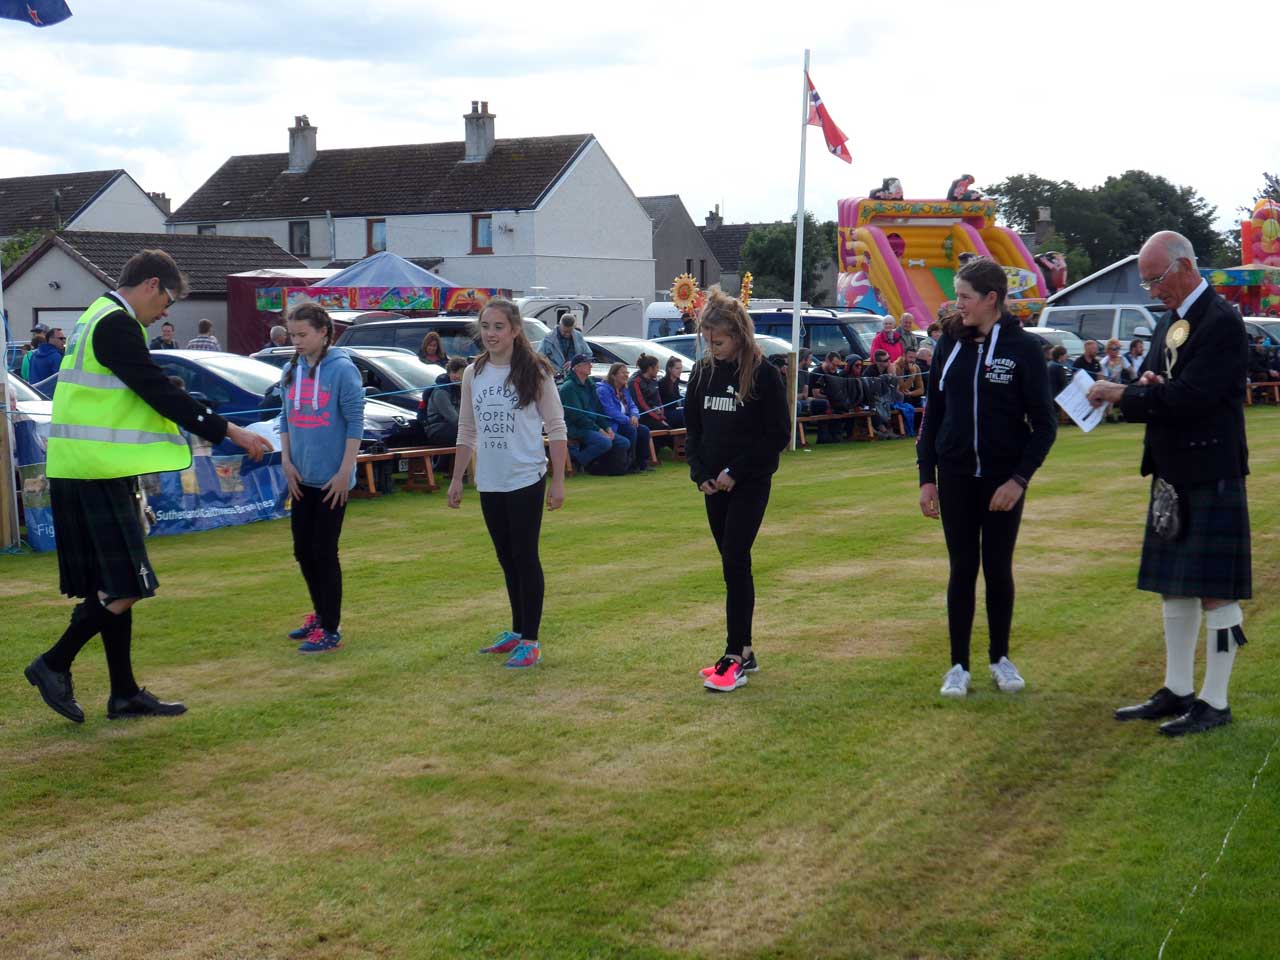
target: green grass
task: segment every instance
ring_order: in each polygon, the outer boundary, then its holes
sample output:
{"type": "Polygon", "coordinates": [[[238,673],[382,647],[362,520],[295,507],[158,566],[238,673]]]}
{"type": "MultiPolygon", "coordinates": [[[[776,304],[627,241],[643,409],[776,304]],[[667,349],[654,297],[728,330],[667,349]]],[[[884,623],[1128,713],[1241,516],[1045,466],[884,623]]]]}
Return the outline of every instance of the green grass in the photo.
{"type": "MultiPolygon", "coordinates": [[[[920,518],[909,443],[847,444],[786,456],[755,553],[759,674],[732,696],[704,694],[695,672],[722,648],[723,586],[699,497],[679,465],[637,478],[571,478],[565,510],[546,517],[542,543],[548,587],[542,666],[516,674],[474,651],[507,623],[501,580],[472,490],[456,514],[439,493],[352,502],[343,539],[346,648],[332,657],[300,658],[284,638],[307,603],[282,521],[151,542],[162,591],[137,609],[134,651],[141,682],[192,707],[180,720],[108,724],[105,667],[96,640],[76,665],[77,693],[90,718],[79,728],[52,714],[20,676],[24,665],[63,630],[70,603],[57,595],[53,556],[0,558],[0,675],[10,678],[0,717],[0,957],[358,958],[531,957],[1151,958],[1247,798],[1226,853],[1190,901],[1164,954],[1170,960],[1265,957],[1279,940],[1280,754],[1250,793],[1253,776],[1279,734],[1277,624],[1280,409],[1249,412],[1255,591],[1231,692],[1235,725],[1204,736],[1167,742],[1149,724],[1115,724],[1110,711],[1159,687],[1164,660],[1158,599],[1134,588],[1146,492],[1136,469],[1140,427],[1106,424],[1089,437],[1066,429],[1031,488],[1016,561],[1019,592],[1012,654],[1030,683],[1023,695],[999,696],[980,673],[966,702],[943,702],[936,692],[946,667],[945,554],[938,524],[920,518]]],[[[975,663],[986,644],[980,605],[975,663]]]]}

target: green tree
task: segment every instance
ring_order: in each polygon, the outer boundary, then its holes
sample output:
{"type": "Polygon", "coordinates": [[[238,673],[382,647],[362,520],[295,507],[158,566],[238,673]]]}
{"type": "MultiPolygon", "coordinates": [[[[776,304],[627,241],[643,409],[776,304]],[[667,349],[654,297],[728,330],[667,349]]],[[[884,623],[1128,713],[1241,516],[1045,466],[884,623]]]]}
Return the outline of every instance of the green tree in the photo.
{"type": "MultiPolygon", "coordinates": [[[[790,300],[793,293],[795,249],[795,216],[788,223],[768,224],[755,227],[750,231],[741,248],[741,270],[753,274],[754,297],[790,300]]],[[[804,222],[804,242],[801,293],[804,300],[815,304],[826,297],[819,287],[824,268],[834,255],[833,243],[811,213],[806,212],[804,222]]]]}
{"type": "Polygon", "coordinates": [[[4,241],[0,248],[0,269],[6,270],[20,259],[44,237],[45,233],[40,229],[30,229],[18,233],[4,241]]]}
{"type": "Polygon", "coordinates": [[[1067,265],[1067,283],[1072,284],[1088,276],[1094,271],[1090,257],[1084,249],[1055,231],[1047,236],[1037,247],[1037,253],[1055,250],[1063,255],[1067,265]]]}

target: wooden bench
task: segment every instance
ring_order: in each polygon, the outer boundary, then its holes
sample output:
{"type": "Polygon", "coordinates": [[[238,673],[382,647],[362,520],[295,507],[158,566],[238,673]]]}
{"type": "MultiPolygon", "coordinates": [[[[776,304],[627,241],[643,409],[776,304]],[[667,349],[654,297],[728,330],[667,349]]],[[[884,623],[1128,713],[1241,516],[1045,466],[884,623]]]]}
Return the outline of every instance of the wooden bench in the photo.
{"type": "Polygon", "coordinates": [[[1255,382],[1249,385],[1246,395],[1246,400],[1250,403],[1255,402],[1255,395],[1257,402],[1267,402],[1280,405],[1280,380],[1271,382],[1255,382]]]}
{"type": "Polygon", "coordinates": [[[872,423],[872,415],[870,411],[862,410],[845,412],[811,415],[797,418],[797,442],[799,446],[808,446],[805,430],[805,424],[850,420],[857,421],[854,425],[855,429],[848,438],[853,439],[860,426],[865,428],[865,440],[876,440],[875,433],[872,423]]]}
{"type": "Polygon", "coordinates": [[[357,458],[357,485],[351,492],[351,496],[362,498],[374,498],[382,496],[376,485],[373,465],[379,462],[394,461],[398,464],[404,460],[408,477],[404,485],[405,490],[433,492],[439,490],[431,460],[437,456],[457,455],[457,446],[451,447],[403,448],[392,449],[380,454],[360,454],[357,458]]]}
{"type": "Polygon", "coordinates": [[[685,447],[686,439],[686,428],[669,428],[665,429],[650,429],[651,462],[656,465],[660,462],[656,454],[656,449],[653,443],[654,438],[670,437],[672,441],[672,448],[675,459],[682,461],[686,459],[685,447]]]}

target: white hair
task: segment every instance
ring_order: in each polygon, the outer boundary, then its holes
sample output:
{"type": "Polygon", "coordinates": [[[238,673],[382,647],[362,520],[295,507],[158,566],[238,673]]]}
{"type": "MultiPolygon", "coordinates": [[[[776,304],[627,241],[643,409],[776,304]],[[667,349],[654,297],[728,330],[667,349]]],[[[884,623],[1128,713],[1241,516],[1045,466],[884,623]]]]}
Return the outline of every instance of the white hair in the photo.
{"type": "Polygon", "coordinates": [[[289,335],[287,330],[284,326],[276,325],[270,329],[270,336],[273,340],[278,335],[289,335]]]}
{"type": "Polygon", "coordinates": [[[1180,259],[1187,259],[1191,264],[1193,269],[1197,269],[1197,260],[1193,245],[1186,237],[1179,233],[1172,231],[1160,231],[1149,238],[1143,247],[1153,247],[1160,250],[1166,254],[1171,264],[1180,259]]]}

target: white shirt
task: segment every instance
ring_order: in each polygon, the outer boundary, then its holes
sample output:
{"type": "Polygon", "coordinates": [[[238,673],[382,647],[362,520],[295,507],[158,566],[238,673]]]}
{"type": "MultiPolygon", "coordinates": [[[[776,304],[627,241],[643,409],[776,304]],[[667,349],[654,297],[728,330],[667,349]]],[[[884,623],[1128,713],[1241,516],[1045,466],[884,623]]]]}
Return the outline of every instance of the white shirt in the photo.
{"type": "Polygon", "coordinates": [[[567,435],[562,405],[551,376],[546,376],[538,400],[521,408],[515,388],[507,382],[511,368],[488,362],[477,376],[474,365],[467,367],[462,380],[457,444],[474,448],[476,452],[476,488],[481,492],[513,492],[536,483],[547,471],[547,456],[543,440],[543,422],[550,440],[565,440],[567,435]]]}
{"type": "Polygon", "coordinates": [[[1207,282],[1202,276],[1198,285],[1178,307],[1177,311],[1179,318],[1185,318],[1190,307],[1208,286],[1207,282]]]}

